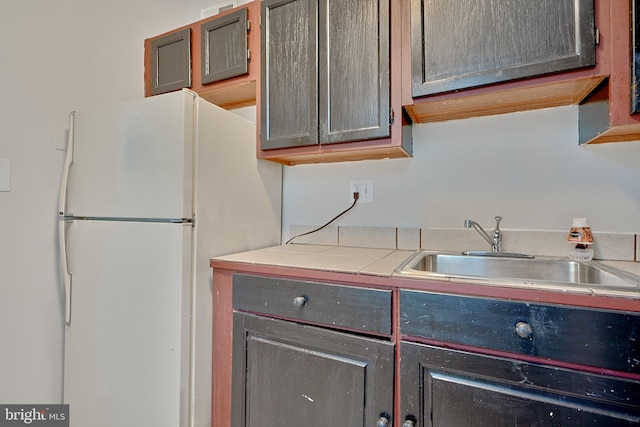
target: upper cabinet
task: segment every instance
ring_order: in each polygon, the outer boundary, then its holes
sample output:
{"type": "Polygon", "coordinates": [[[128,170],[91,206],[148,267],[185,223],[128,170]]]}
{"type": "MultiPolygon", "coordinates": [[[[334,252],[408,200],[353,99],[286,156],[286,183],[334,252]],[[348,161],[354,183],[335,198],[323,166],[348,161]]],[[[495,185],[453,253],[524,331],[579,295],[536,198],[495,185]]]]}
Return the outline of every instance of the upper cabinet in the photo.
{"type": "Polygon", "coordinates": [[[602,61],[609,61],[610,66],[606,82],[582,101],[579,106],[579,133],[580,143],[601,143],[640,140],[640,114],[638,114],[637,101],[638,88],[636,81],[638,74],[637,67],[640,63],[638,38],[637,34],[640,4],[639,0],[621,1],[601,2],[610,7],[602,12],[600,21],[601,45],[608,50],[601,52],[602,61]]]}
{"type": "Polygon", "coordinates": [[[580,143],[617,141],[640,139],[640,119],[631,112],[630,88],[631,84],[631,28],[629,3],[612,0],[545,0],[537,2],[510,2],[491,0],[411,0],[403,4],[403,105],[414,122],[423,123],[565,105],[580,105],[580,143]]]}
{"type": "Polygon", "coordinates": [[[400,48],[394,58],[392,44],[400,42],[399,6],[388,0],[338,0],[330,2],[314,0],[264,0],[262,4],[261,31],[262,35],[260,100],[258,104],[260,127],[260,157],[288,164],[409,156],[411,151],[410,124],[403,118],[399,94],[400,84],[396,83],[398,91],[394,97],[393,77],[400,78],[400,48]]]}
{"type": "Polygon", "coordinates": [[[151,95],[155,95],[181,89],[187,87],[191,87],[191,32],[190,28],[186,28],[154,39],[150,42],[150,55],[151,59],[150,76],[150,89],[151,95]]]}
{"type": "Polygon", "coordinates": [[[595,65],[595,46],[594,7],[593,0],[543,0],[532,2],[511,2],[491,0],[411,0],[412,80],[412,96],[428,95],[595,65]]]}
{"type": "Polygon", "coordinates": [[[248,74],[249,53],[247,36],[249,29],[248,8],[242,8],[219,18],[201,24],[201,83],[206,84],[248,74]]]}
{"type": "Polygon", "coordinates": [[[156,37],[145,40],[145,95],[149,96],[183,88],[189,88],[196,92],[204,99],[225,108],[236,108],[255,104],[259,67],[259,54],[251,55],[252,49],[259,53],[260,37],[257,27],[259,19],[259,2],[252,2],[180,28],[156,37]],[[251,32],[252,21],[257,29],[251,32]]]}

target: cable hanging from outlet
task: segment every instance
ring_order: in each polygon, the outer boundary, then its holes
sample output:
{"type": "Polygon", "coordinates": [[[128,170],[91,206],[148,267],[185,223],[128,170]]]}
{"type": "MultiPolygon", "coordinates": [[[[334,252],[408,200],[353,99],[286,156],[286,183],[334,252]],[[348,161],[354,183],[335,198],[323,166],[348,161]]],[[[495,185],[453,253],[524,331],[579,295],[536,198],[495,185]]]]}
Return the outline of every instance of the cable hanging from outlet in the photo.
{"type": "Polygon", "coordinates": [[[353,194],[354,200],[351,206],[343,211],[337,215],[332,219],[323,225],[313,230],[293,236],[285,244],[285,245],[290,243],[294,239],[317,232],[325,228],[350,211],[355,207],[359,198],[359,192],[354,192],[353,194]]]}

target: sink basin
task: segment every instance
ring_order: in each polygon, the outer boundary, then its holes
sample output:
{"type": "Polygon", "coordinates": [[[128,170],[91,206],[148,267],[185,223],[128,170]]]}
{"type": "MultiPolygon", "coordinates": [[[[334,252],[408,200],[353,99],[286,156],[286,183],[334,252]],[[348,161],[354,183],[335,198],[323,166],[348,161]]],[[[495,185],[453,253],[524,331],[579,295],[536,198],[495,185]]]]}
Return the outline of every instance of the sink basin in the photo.
{"type": "Polygon", "coordinates": [[[508,280],[517,282],[552,283],[598,287],[631,288],[640,287],[640,277],[618,269],[593,261],[587,263],[558,258],[531,258],[500,256],[484,256],[457,254],[435,253],[422,251],[417,253],[396,270],[400,275],[427,278],[451,278],[492,279],[508,280]]]}

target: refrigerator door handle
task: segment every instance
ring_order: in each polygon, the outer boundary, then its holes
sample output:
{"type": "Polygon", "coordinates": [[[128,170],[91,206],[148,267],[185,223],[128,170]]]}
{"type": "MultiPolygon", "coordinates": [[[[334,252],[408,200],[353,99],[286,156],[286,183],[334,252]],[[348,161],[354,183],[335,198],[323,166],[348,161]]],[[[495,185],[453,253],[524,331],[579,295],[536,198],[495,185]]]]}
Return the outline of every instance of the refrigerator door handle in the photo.
{"type": "Polygon", "coordinates": [[[59,235],[60,255],[64,286],[65,308],[65,324],[70,327],[71,323],[71,300],[72,278],[69,271],[67,251],[67,221],[60,219],[58,230],[59,235]]]}
{"type": "Polygon", "coordinates": [[[74,140],[74,130],[75,110],[69,114],[69,121],[68,140],[65,161],[62,172],[59,195],[59,207],[58,212],[60,216],[66,216],[66,206],[68,186],[68,180],[70,167],[73,162],[74,140]]]}

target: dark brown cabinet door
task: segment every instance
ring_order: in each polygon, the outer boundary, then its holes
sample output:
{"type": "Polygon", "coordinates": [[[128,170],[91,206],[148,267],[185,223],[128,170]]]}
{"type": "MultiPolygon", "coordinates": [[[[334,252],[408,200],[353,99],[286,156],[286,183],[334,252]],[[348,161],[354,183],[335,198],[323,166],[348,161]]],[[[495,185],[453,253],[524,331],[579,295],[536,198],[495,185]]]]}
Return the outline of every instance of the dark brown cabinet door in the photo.
{"type": "Polygon", "coordinates": [[[202,85],[246,74],[248,73],[248,42],[247,38],[248,26],[247,9],[244,8],[205,23],[201,25],[201,77],[202,85]]]}
{"type": "Polygon", "coordinates": [[[594,0],[549,0],[527,1],[477,0],[411,0],[412,79],[413,97],[427,95],[595,65],[594,0]]]}
{"type": "Polygon", "coordinates": [[[314,145],[318,143],[317,122],[318,101],[317,50],[317,0],[267,0],[262,2],[261,29],[262,36],[261,53],[261,140],[262,150],[290,147],[314,145]]]}
{"type": "Polygon", "coordinates": [[[188,28],[152,40],[151,45],[151,94],[155,95],[163,93],[191,87],[191,30],[188,28]]]}
{"type": "Polygon", "coordinates": [[[390,136],[389,41],[389,0],[346,0],[328,1],[324,0],[320,2],[319,49],[320,102],[319,115],[319,131],[321,144],[383,138],[390,136]]]}
{"type": "Polygon", "coordinates": [[[391,342],[247,314],[234,313],[232,425],[240,427],[274,427],[303,425],[309,427],[342,426],[374,426],[382,418],[390,420],[392,416],[393,396],[393,364],[394,346],[391,342]]]}
{"type": "Polygon", "coordinates": [[[528,363],[515,360],[446,349],[425,345],[403,342],[401,346],[401,415],[403,423],[406,418],[417,420],[416,426],[484,426],[488,427],[543,426],[581,427],[586,426],[640,426],[640,409],[637,398],[640,394],[640,382],[572,370],[528,363]]]}
{"type": "Polygon", "coordinates": [[[389,0],[332,0],[267,0],[262,3],[261,109],[262,150],[383,138],[390,136],[390,83],[389,66],[390,56],[389,33],[389,0]]]}

